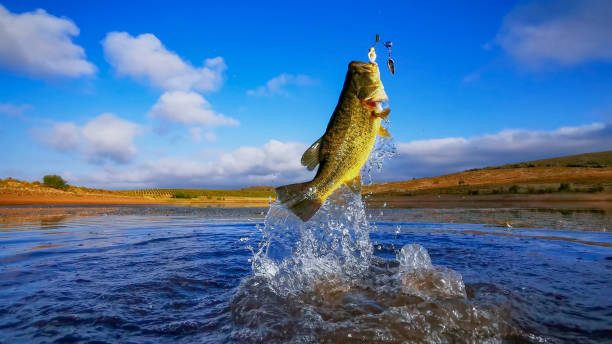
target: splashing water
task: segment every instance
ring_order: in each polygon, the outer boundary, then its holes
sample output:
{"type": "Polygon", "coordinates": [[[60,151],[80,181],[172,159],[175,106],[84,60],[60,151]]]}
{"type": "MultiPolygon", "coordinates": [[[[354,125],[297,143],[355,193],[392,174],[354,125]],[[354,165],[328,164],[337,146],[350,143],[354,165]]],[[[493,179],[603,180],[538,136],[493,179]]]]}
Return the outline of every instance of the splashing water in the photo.
{"type": "Polygon", "coordinates": [[[254,255],[252,265],[254,275],[266,278],[275,292],[284,295],[300,292],[312,287],[312,282],[330,276],[349,278],[356,277],[368,268],[372,253],[372,248],[369,238],[369,227],[361,197],[351,192],[343,192],[332,195],[310,221],[304,223],[278,203],[273,204],[266,218],[263,233],[264,240],[259,249],[254,255]]]}
{"type": "MultiPolygon", "coordinates": [[[[342,187],[325,201],[321,208],[309,222],[303,222],[278,203],[272,204],[262,228],[263,240],[253,255],[252,262],[253,275],[244,279],[233,297],[231,305],[234,324],[232,339],[242,342],[297,342],[301,343],[324,342],[417,342],[430,343],[453,342],[500,342],[502,337],[510,335],[515,331],[501,320],[496,310],[478,306],[468,299],[461,275],[453,270],[433,265],[426,249],[418,244],[406,245],[396,252],[396,260],[388,260],[375,256],[369,234],[375,228],[369,223],[361,197],[342,187]]],[[[395,155],[396,150],[392,140],[378,140],[370,159],[364,169],[369,177],[372,168],[381,168],[383,160],[395,155]]]]}
{"type": "MultiPolygon", "coordinates": [[[[392,138],[385,138],[378,136],[368,160],[362,169],[362,182],[366,185],[372,184],[373,180],[372,175],[372,171],[382,171],[384,161],[392,158],[398,154],[396,144],[392,138]]],[[[390,125],[386,128],[390,130],[390,125]]]]}
{"type": "Polygon", "coordinates": [[[452,270],[433,265],[426,249],[417,244],[406,245],[398,251],[396,260],[387,260],[374,255],[368,232],[372,229],[366,220],[364,205],[360,197],[347,190],[340,190],[326,201],[312,220],[304,223],[279,204],[273,204],[262,228],[264,240],[252,260],[253,275],[243,280],[232,300],[232,317],[235,325],[232,338],[241,342],[302,342],[395,342],[414,341],[428,343],[453,342],[500,342],[503,336],[514,331],[499,318],[498,312],[478,306],[467,298],[461,275],[452,270]]]}

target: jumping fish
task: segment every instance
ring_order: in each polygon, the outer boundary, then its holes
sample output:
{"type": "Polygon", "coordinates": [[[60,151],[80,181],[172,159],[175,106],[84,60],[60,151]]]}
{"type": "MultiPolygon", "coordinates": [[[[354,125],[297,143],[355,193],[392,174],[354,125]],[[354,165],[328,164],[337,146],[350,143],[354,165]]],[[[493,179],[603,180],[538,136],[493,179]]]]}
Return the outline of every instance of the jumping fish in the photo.
{"type": "Polygon", "coordinates": [[[372,61],[373,54],[370,63],[354,61],[349,64],[344,84],[338,102],[329,122],[325,133],[306,150],[300,162],[309,170],[313,170],[318,164],[319,168],[313,180],[308,182],[287,185],[276,188],[277,199],[303,221],[307,221],[315,214],[327,197],[344,183],[355,193],[361,193],[361,181],[360,170],[369,157],[377,136],[390,137],[389,131],[381,125],[381,119],[387,119],[391,109],[383,109],[382,103],[388,99],[381,81],[378,65],[372,61]]]}

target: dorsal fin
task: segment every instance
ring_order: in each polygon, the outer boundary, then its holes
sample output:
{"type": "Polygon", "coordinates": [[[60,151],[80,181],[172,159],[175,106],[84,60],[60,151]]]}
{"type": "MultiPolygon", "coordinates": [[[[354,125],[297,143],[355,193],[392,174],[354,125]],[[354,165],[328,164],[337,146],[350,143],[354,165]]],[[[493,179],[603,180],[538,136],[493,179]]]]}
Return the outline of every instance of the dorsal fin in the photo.
{"type": "Polygon", "coordinates": [[[307,167],[308,170],[312,171],[319,163],[319,153],[320,149],[321,137],[311,145],[304,153],[301,159],[301,164],[307,167]]]}

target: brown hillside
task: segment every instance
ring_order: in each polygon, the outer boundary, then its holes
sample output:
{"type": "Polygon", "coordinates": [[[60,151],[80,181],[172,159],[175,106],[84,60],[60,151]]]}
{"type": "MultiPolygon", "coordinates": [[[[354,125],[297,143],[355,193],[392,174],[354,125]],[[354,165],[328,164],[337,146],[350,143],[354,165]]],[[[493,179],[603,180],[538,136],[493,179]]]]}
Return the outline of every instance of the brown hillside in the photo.
{"type": "Polygon", "coordinates": [[[524,183],[526,187],[531,187],[535,190],[546,187],[550,188],[558,187],[562,183],[573,184],[574,188],[587,188],[598,184],[605,190],[610,190],[612,186],[612,168],[564,167],[531,167],[527,168],[484,169],[468,171],[441,176],[406,181],[376,184],[365,187],[365,193],[383,194],[392,193],[404,193],[427,194],[435,193],[445,189],[446,191],[481,188],[488,189],[524,183]]]}

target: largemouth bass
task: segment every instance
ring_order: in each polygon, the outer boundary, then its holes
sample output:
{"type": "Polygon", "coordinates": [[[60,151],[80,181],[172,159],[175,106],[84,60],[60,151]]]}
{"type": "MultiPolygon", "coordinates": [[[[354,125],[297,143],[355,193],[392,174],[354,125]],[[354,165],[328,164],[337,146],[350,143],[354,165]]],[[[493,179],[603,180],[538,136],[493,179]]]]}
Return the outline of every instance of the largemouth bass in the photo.
{"type": "Polygon", "coordinates": [[[368,158],[378,135],[389,137],[389,133],[381,124],[381,120],[388,117],[390,110],[382,108],[381,103],[388,100],[381,81],[378,64],[354,61],[349,64],[343,88],[337,104],[323,136],[311,145],[304,153],[301,160],[302,165],[312,170],[318,165],[317,173],[312,181],[284,186],[276,188],[277,199],[303,221],[308,221],[316,212],[324,201],[341,185],[346,184],[354,193],[361,193],[361,181],[360,170],[368,158]]]}

